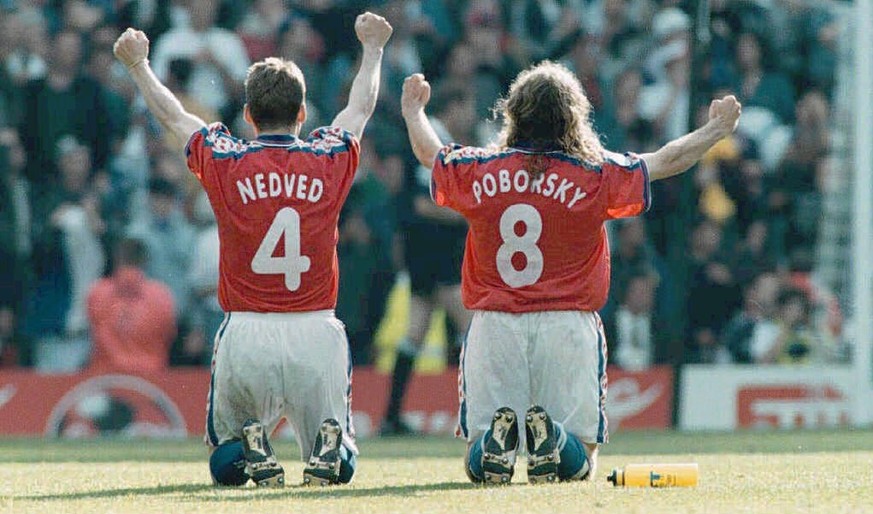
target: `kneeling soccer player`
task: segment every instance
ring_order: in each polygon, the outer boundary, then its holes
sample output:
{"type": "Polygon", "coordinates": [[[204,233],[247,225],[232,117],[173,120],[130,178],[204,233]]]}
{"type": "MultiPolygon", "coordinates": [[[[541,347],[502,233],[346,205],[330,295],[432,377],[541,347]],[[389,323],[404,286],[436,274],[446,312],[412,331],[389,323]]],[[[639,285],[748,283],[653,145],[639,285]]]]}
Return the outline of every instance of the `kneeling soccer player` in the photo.
{"type": "MultiPolygon", "coordinates": [[[[185,140],[188,165],[204,187],[217,219],[220,242],[219,301],[227,315],[216,337],[212,378],[209,393],[206,438],[212,449],[210,468],[214,482],[221,485],[243,485],[251,479],[259,486],[284,485],[284,470],[277,460],[267,437],[284,418],[293,428],[306,463],[303,483],[327,485],[351,481],[357,452],[350,420],[351,365],[345,327],[334,315],[337,293],[337,226],[339,214],[352,184],[359,159],[359,140],[377,101],[382,53],[393,27],[382,17],[367,12],[357,18],[354,29],[363,47],[361,66],[350,90],[348,106],[337,115],[330,126],[317,129],[304,139],[298,137],[306,116],[304,77],[293,62],[271,57],[250,67],[245,83],[245,120],[252,125],[257,138],[248,142],[234,137],[222,123],[207,125],[186,111],[169,90],[160,83],[148,64],[148,40],[143,32],[129,29],[115,42],[115,54],[128,69],[153,115],[178,139],[185,140]]],[[[206,49],[220,56],[221,48],[206,49]]]]}
{"type": "Polygon", "coordinates": [[[530,483],[585,479],[595,475],[599,445],[607,441],[607,424],[604,412],[606,393],[606,341],[597,311],[606,303],[609,283],[609,251],[604,222],[610,219],[635,216],[649,209],[649,182],[682,173],[699,160],[709,148],[736,129],[741,107],[733,95],[711,102],[708,124],[648,155],[617,154],[604,150],[589,120],[590,104],[577,78],[563,66],[546,61],[520,73],[501,107],[504,125],[497,145],[488,149],[451,145],[443,147],[424,112],[431,88],[420,73],[405,79],[401,103],[413,150],[423,166],[432,167],[432,197],[437,204],[459,211],[470,223],[462,271],[462,294],[465,306],[474,312],[461,360],[459,433],[467,439],[466,473],[473,482],[510,483],[517,455],[526,449],[530,483]]]}

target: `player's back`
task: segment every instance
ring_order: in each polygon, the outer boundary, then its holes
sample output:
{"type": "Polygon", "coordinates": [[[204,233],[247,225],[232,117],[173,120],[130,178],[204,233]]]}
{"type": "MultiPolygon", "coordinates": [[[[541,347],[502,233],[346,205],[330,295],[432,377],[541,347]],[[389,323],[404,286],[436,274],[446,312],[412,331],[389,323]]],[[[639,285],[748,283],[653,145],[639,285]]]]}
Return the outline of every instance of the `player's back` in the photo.
{"type": "Polygon", "coordinates": [[[189,167],[203,184],[217,218],[220,246],[219,300],[224,311],[281,312],[309,311],[335,308],[338,274],[336,250],[338,217],[353,180],[359,157],[359,144],[352,134],[336,127],[322,128],[312,132],[305,140],[292,135],[263,136],[249,142],[232,137],[223,125],[215,124],[193,135],[186,149],[189,167]]]}
{"type": "Polygon", "coordinates": [[[648,179],[643,162],[637,158],[610,153],[601,166],[591,166],[560,152],[533,153],[516,147],[498,152],[454,146],[441,150],[434,168],[434,196],[437,203],[454,208],[466,217],[470,225],[463,269],[464,303],[471,309],[522,312],[549,310],[597,310],[605,303],[609,284],[609,252],[604,223],[607,219],[637,215],[648,207],[648,179]]]}

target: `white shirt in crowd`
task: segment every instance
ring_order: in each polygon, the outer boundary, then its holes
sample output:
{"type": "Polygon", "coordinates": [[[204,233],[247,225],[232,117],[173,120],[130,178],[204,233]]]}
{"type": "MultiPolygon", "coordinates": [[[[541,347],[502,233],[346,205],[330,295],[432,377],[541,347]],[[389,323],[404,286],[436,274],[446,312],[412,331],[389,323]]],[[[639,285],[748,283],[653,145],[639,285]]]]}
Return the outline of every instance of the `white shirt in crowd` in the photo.
{"type": "MultiPolygon", "coordinates": [[[[176,59],[185,58],[195,61],[197,56],[204,51],[214,52],[215,59],[222,64],[233,79],[241,83],[245,79],[250,62],[248,55],[239,36],[232,32],[218,27],[213,27],[204,32],[196,32],[187,26],[171,30],[158,39],[152,54],[151,63],[156,75],[162,80],[166,80],[170,62],[176,59]]],[[[219,71],[214,66],[205,64],[195,64],[188,86],[188,93],[193,94],[206,106],[215,111],[222,109],[228,103],[229,97],[219,71]]]]}
{"type": "Polygon", "coordinates": [[[616,316],[616,329],[617,347],[613,359],[614,363],[623,369],[634,371],[645,369],[652,365],[654,356],[651,326],[651,315],[647,313],[643,314],[635,314],[623,306],[618,308],[616,316]]]}

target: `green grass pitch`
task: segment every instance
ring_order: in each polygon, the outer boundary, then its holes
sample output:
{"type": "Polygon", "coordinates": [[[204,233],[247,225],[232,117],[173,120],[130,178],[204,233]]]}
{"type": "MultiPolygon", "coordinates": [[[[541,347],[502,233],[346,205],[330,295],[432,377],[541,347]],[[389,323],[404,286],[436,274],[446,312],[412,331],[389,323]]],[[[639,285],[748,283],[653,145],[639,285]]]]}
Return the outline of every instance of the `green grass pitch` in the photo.
{"type": "Polygon", "coordinates": [[[302,466],[294,442],[280,441],[275,445],[290,484],[283,489],[215,488],[209,482],[205,449],[199,441],[100,440],[82,441],[48,441],[37,439],[0,439],[0,513],[26,512],[77,513],[85,512],[226,513],[256,512],[357,513],[582,513],[708,513],[873,512],[873,431],[742,432],[729,434],[685,434],[673,432],[627,432],[614,434],[612,442],[601,450],[599,469],[593,482],[531,486],[526,483],[523,459],[511,486],[485,487],[468,484],[462,468],[463,442],[446,438],[369,439],[360,442],[362,453],[356,478],[350,486],[327,488],[300,488],[302,466]],[[615,489],[604,480],[611,468],[634,462],[698,462],[701,482],[697,488],[653,489],[615,489]]]}

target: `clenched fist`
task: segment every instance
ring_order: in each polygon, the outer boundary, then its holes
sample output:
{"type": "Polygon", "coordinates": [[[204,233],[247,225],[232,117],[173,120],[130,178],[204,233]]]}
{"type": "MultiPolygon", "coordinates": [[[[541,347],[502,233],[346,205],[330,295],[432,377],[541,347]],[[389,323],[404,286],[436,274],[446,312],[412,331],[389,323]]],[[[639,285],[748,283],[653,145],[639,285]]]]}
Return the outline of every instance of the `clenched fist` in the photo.
{"type": "Polygon", "coordinates": [[[147,59],[149,51],[149,41],[144,32],[129,27],[117,40],[114,45],[113,51],[117,59],[129,68],[133,67],[147,59]]]}
{"type": "Polygon", "coordinates": [[[365,12],[357,17],[355,24],[355,32],[360,42],[365,46],[370,46],[379,49],[384,47],[393,32],[393,28],[387,20],[383,17],[370,12],[365,12]]]}
{"type": "Polygon", "coordinates": [[[719,128],[723,131],[725,135],[729,135],[736,130],[741,112],[742,107],[739,101],[731,94],[720,99],[712,101],[709,110],[709,120],[718,124],[719,128]]]}
{"type": "Polygon", "coordinates": [[[403,117],[413,114],[422,109],[427,105],[431,95],[431,86],[425,79],[423,74],[418,73],[407,77],[404,81],[402,89],[401,105],[403,117]]]}

